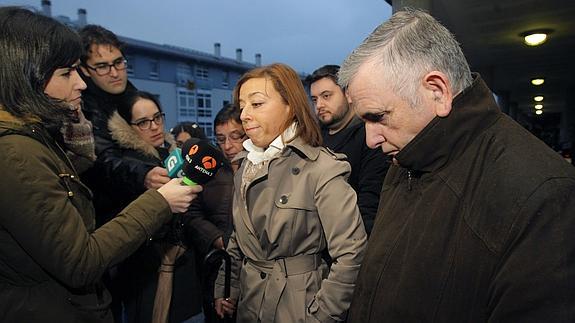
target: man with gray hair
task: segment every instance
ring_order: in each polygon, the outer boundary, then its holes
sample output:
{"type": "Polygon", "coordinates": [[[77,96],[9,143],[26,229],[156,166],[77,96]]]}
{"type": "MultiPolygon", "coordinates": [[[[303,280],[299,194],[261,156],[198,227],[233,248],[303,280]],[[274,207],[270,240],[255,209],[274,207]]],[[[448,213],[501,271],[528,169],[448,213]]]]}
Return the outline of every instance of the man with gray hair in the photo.
{"type": "Polygon", "coordinates": [[[384,183],[377,217],[357,282],[348,322],[407,322],[414,321],[465,322],[469,321],[560,322],[575,320],[575,240],[571,237],[575,231],[575,170],[556,153],[499,110],[490,90],[479,75],[471,73],[459,45],[449,31],[428,14],[413,9],[397,13],[375,30],[345,61],[339,72],[339,84],[346,89],[355,111],[365,123],[367,145],[380,148],[394,159],[384,183]]]}

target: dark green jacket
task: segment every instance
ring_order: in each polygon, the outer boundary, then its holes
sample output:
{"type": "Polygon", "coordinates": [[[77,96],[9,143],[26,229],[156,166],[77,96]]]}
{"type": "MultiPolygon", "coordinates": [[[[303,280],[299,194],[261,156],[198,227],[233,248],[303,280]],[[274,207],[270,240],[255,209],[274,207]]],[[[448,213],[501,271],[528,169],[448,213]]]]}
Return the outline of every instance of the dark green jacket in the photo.
{"type": "Polygon", "coordinates": [[[133,252],[163,224],[171,218],[171,211],[165,199],[155,190],[148,191],[127,207],[112,221],[94,231],[94,210],[91,199],[91,192],[83,185],[62,149],[40,124],[17,119],[5,111],[0,110],[0,176],[1,180],[0,193],[0,322],[99,322],[112,320],[108,308],[109,296],[100,283],[101,275],[107,268],[123,259],[133,252]]]}

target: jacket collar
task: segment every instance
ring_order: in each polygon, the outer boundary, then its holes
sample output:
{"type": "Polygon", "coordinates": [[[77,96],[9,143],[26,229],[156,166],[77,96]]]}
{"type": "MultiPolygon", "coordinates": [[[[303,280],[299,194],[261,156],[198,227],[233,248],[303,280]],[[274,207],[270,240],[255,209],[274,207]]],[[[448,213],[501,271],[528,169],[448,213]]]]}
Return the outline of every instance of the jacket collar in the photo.
{"type": "MultiPolygon", "coordinates": [[[[328,126],[322,125],[320,127],[323,136],[325,134],[330,135],[334,135],[341,132],[348,130],[346,129],[351,129],[363,125],[363,122],[352,110],[353,116],[346,125],[337,132],[334,134],[329,134],[329,130],[330,130],[328,126]]],[[[350,109],[352,109],[351,106],[350,109]]]]}
{"type": "Polygon", "coordinates": [[[395,156],[400,166],[417,171],[430,172],[440,169],[450,161],[460,156],[474,139],[499,119],[502,115],[496,103],[490,90],[478,74],[473,74],[474,79],[471,85],[454,98],[451,113],[446,117],[436,117],[408,144],[395,156]]]}
{"type": "MultiPolygon", "coordinates": [[[[61,147],[64,147],[63,143],[59,142],[49,130],[41,123],[40,119],[32,115],[22,117],[18,117],[5,110],[0,105],[0,136],[15,134],[29,137],[41,143],[54,153],[65,165],[71,169],[74,169],[74,167],[65,154],[61,147]]],[[[63,167],[61,172],[66,172],[63,167]]]]}
{"type": "Polygon", "coordinates": [[[41,125],[39,118],[32,116],[22,117],[18,117],[5,110],[0,107],[0,132],[3,133],[8,130],[12,131],[16,130],[18,131],[22,131],[32,125],[41,125]]]}
{"type": "Polygon", "coordinates": [[[87,76],[82,73],[79,73],[87,86],[85,90],[81,93],[86,99],[93,98],[104,102],[111,103],[111,105],[105,104],[99,107],[99,109],[108,109],[111,111],[106,111],[109,115],[116,109],[116,105],[125,97],[127,93],[130,93],[137,90],[133,84],[128,80],[125,91],[121,93],[117,94],[112,94],[107,92],[103,90],[97,85],[93,82],[91,78],[87,76]]]}
{"type": "MultiPolygon", "coordinates": [[[[308,159],[315,161],[318,157],[320,153],[320,147],[313,147],[307,144],[301,140],[298,136],[290,142],[285,145],[291,149],[285,149],[285,147],[281,153],[281,156],[285,156],[289,155],[293,150],[308,159]]],[[[241,165],[247,158],[248,153],[245,149],[236,155],[230,162],[232,164],[236,164],[241,165]]]]}
{"type": "MultiPolygon", "coordinates": [[[[309,145],[303,141],[300,137],[297,137],[290,142],[286,144],[286,146],[291,148],[297,152],[301,153],[302,154],[307,158],[314,161],[317,160],[318,157],[320,153],[320,147],[314,147],[309,145]]],[[[284,154],[286,154],[288,150],[284,149],[284,154]]]]}
{"type": "MultiPolygon", "coordinates": [[[[116,110],[110,118],[108,122],[108,128],[113,139],[123,148],[135,150],[143,152],[146,155],[160,159],[160,156],[156,148],[143,140],[121,116],[116,110]]],[[[169,133],[164,133],[165,141],[168,145],[170,151],[176,147],[175,138],[169,133]]]]}

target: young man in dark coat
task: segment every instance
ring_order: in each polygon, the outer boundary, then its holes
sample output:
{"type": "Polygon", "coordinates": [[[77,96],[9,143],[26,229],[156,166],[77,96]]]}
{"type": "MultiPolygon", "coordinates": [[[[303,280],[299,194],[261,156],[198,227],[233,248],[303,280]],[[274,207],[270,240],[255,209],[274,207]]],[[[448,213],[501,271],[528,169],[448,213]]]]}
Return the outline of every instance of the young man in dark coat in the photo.
{"type": "Polygon", "coordinates": [[[169,181],[166,169],[158,166],[153,166],[134,160],[122,158],[121,150],[111,137],[108,127],[109,120],[127,94],[136,90],[134,86],[128,81],[127,70],[127,62],[122,51],[122,44],[114,33],[100,26],[94,25],[87,25],[79,31],[85,51],[81,57],[81,66],[82,75],[87,87],[84,93],[84,113],[87,119],[92,122],[96,146],[97,160],[94,167],[83,176],[95,194],[95,205],[98,218],[97,226],[107,222],[114,214],[119,205],[113,205],[113,192],[112,187],[119,186],[135,192],[147,189],[157,188],[169,181]]]}
{"type": "MultiPolygon", "coordinates": [[[[108,124],[113,115],[127,98],[137,90],[128,80],[127,71],[127,61],[122,51],[122,44],[114,33],[98,25],[87,25],[79,31],[83,47],[83,53],[80,58],[81,75],[87,87],[83,94],[84,103],[83,107],[86,118],[92,122],[95,144],[96,160],[93,167],[89,169],[81,175],[94,194],[94,206],[96,210],[96,226],[98,227],[110,221],[125,204],[121,197],[150,189],[156,189],[170,180],[166,169],[157,165],[143,162],[133,158],[125,158],[123,150],[116,141],[112,139],[108,124]]],[[[121,312],[121,306],[119,302],[119,282],[116,282],[116,268],[112,267],[105,280],[114,298],[112,306],[116,320],[120,320],[121,312]]]]}
{"type": "Polygon", "coordinates": [[[380,148],[394,159],[384,183],[378,215],[358,279],[348,322],[574,322],[575,316],[575,171],[560,156],[499,110],[491,92],[479,75],[472,74],[458,44],[449,31],[429,15],[420,11],[399,11],[374,31],[345,61],[339,73],[339,84],[346,88],[355,110],[366,124],[368,146],[380,148]]]}
{"type": "Polygon", "coordinates": [[[336,152],[345,154],[352,169],[348,181],[357,194],[358,198],[358,204],[367,233],[371,232],[376,214],[379,201],[379,196],[384,178],[389,166],[385,155],[378,149],[371,149],[366,145],[365,136],[365,126],[349,106],[343,90],[337,83],[338,65],[325,65],[312,73],[306,80],[310,88],[311,99],[314,105],[316,114],[321,125],[322,138],[325,146],[336,152]]]}

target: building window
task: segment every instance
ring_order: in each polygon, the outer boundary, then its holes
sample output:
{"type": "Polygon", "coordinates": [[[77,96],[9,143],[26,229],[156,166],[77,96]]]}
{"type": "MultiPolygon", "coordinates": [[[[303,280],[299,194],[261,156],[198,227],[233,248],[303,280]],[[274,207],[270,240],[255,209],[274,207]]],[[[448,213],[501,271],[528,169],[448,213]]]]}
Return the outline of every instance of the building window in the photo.
{"type": "Polygon", "coordinates": [[[222,82],[222,86],[227,88],[228,86],[229,88],[229,71],[225,71],[222,73],[224,73],[222,82]]]}
{"type": "Polygon", "coordinates": [[[134,57],[130,55],[125,55],[125,59],[127,60],[127,69],[126,67],[127,75],[130,76],[134,76],[135,74],[134,70],[135,62],[134,57]]]}
{"type": "Polygon", "coordinates": [[[151,60],[150,61],[150,71],[149,75],[150,79],[158,79],[159,77],[159,64],[158,60],[153,59],[151,60]]]}
{"type": "Polygon", "coordinates": [[[177,92],[178,112],[178,116],[187,119],[191,117],[196,117],[195,110],[195,96],[194,92],[187,90],[183,89],[179,89],[177,92]]]}
{"type": "Polygon", "coordinates": [[[176,69],[176,74],[177,82],[178,86],[185,87],[186,87],[191,80],[193,80],[193,71],[192,66],[186,63],[178,63],[176,69]]]}
{"type": "Polygon", "coordinates": [[[208,138],[213,139],[213,123],[211,122],[198,122],[198,125],[203,129],[205,133],[208,138]]]}
{"type": "Polygon", "coordinates": [[[200,65],[196,66],[196,76],[198,79],[207,80],[209,77],[209,69],[205,66],[198,66],[200,65]]]}
{"type": "Polygon", "coordinates": [[[211,100],[211,93],[209,92],[198,92],[197,95],[197,109],[198,117],[212,117],[211,100]]]}

